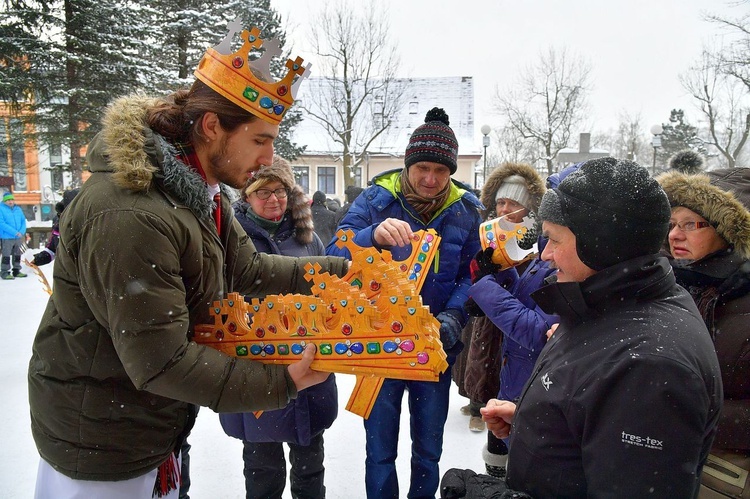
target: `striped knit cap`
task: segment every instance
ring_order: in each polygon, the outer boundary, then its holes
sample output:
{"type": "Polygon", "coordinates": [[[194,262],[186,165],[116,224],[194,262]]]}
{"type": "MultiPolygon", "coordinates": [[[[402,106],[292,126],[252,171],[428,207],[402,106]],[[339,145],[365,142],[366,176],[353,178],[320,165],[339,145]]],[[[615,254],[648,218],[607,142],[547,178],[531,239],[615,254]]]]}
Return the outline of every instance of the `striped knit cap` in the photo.
{"type": "Polygon", "coordinates": [[[414,163],[425,161],[446,165],[450,170],[451,175],[457,171],[457,160],[458,144],[454,132],[449,126],[449,118],[443,109],[436,107],[427,112],[424,124],[416,128],[411,136],[405,152],[405,165],[407,169],[414,163]]]}

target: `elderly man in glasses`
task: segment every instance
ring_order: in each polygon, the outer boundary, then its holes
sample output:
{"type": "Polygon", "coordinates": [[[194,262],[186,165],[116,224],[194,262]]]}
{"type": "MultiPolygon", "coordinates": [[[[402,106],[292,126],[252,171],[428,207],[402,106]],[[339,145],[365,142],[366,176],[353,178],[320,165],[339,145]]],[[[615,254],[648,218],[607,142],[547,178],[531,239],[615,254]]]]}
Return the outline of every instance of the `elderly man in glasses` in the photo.
{"type": "Polygon", "coordinates": [[[560,315],[561,321],[539,358],[518,402],[492,400],[482,412],[488,426],[499,438],[510,437],[506,486],[537,498],[554,497],[697,497],[701,473],[715,434],[722,402],[722,385],[717,358],[703,320],[689,294],[676,281],[667,259],[657,254],[667,235],[671,212],[666,194],[644,168],[633,162],[604,158],[589,161],[544,195],[539,212],[544,234],[549,238],[541,257],[557,269],[557,282],[541,288],[531,295],[544,312],[560,315]]]}

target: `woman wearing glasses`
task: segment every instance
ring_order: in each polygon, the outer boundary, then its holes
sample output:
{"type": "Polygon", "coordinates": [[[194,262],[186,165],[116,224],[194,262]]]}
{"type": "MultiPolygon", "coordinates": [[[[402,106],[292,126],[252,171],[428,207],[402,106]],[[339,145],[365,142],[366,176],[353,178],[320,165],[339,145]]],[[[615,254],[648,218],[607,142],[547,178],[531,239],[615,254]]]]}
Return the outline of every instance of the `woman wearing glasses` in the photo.
{"type": "MultiPolygon", "coordinates": [[[[334,376],[332,373],[325,382],[299,392],[297,397],[284,409],[263,412],[257,419],[253,413],[221,414],[220,419],[225,432],[229,435],[244,440],[243,458],[247,498],[281,498],[286,483],[286,465],[282,441],[288,444],[291,467],[290,480],[292,497],[325,498],[323,431],[331,426],[337,415],[337,390],[334,376]]],[[[242,199],[234,204],[235,216],[249,236],[259,252],[298,257],[324,255],[325,249],[319,237],[314,233],[311,211],[306,195],[296,183],[289,162],[275,155],[272,165],[263,167],[250,178],[242,192],[242,199]]]]}
{"type": "Polygon", "coordinates": [[[750,293],[750,211],[730,193],[715,186],[706,175],[687,175],[674,172],[663,174],[658,179],[668,196],[672,207],[668,245],[672,264],[678,283],[690,292],[711,334],[721,367],[724,393],[724,403],[716,436],[702,476],[701,498],[736,497],[746,497],[749,492],[747,473],[750,468],[750,355],[750,293]]]}

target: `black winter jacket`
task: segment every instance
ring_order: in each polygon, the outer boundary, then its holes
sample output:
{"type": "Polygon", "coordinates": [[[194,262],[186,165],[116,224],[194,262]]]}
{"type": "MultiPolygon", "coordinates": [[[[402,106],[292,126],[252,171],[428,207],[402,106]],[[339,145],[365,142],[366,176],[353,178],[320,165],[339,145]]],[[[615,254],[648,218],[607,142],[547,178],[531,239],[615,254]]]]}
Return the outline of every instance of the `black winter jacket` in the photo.
{"type": "Polygon", "coordinates": [[[722,388],[718,362],[709,335],[691,297],[676,282],[667,259],[647,255],[612,266],[579,283],[557,283],[543,287],[531,296],[547,313],[560,315],[561,324],[542,352],[517,407],[511,434],[507,480],[509,487],[529,493],[535,498],[556,497],[696,497],[700,474],[715,433],[722,400],[722,388]]]}

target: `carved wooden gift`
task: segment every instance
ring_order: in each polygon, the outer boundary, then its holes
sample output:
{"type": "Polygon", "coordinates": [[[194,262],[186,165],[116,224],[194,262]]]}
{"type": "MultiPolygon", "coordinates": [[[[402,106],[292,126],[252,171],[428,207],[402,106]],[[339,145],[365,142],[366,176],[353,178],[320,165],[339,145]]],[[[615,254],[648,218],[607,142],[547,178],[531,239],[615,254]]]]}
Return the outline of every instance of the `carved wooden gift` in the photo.
{"type": "Polygon", "coordinates": [[[212,347],[231,355],[269,363],[289,364],[298,361],[307,343],[314,343],[318,349],[311,367],[319,371],[357,374],[357,383],[347,406],[348,410],[367,418],[385,378],[428,381],[437,381],[439,374],[447,369],[446,355],[439,339],[439,323],[422,302],[419,292],[436,253],[440,239],[435,230],[416,232],[410,257],[402,262],[393,260],[390,252],[357,246],[353,241],[353,232],[340,230],[337,234],[337,246],[347,248],[352,256],[349,272],[343,278],[322,272],[319,265],[306,264],[306,279],[313,282],[312,295],[289,294],[268,296],[247,303],[239,293],[230,293],[227,298],[214,303],[211,312],[215,323],[195,326],[195,341],[212,347]]]}

